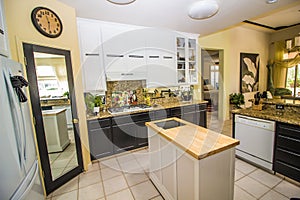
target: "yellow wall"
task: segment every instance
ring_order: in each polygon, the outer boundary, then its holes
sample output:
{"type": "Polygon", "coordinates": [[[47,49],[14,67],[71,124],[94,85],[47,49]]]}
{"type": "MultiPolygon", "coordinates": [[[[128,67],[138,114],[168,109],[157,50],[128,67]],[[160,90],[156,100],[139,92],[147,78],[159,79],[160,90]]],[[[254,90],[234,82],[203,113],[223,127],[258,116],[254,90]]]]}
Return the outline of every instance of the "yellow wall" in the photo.
{"type": "Polygon", "coordinates": [[[87,128],[83,92],[80,58],[80,54],[78,42],[76,19],[75,9],[72,8],[55,0],[4,0],[4,12],[5,12],[8,35],[12,59],[13,59],[24,64],[22,43],[24,42],[68,50],[70,50],[71,54],[74,82],[76,97],[77,110],[79,119],[80,135],[82,146],[82,150],[84,162],[84,166],[85,170],[90,162],[87,128]],[[63,26],[63,31],[60,37],[56,38],[48,38],[39,33],[34,27],[31,21],[31,11],[38,6],[43,6],[49,8],[58,14],[62,20],[63,26]]]}
{"type": "MultiPolygon", "coordinates": [[[[259,86],[259,90],[262,91],[266,90],[267,82],[267,70],[266,66],[268,58],[269,52],[269,43],[270,35],[262,32],[248,29],[240,26],[241,27],[235,27],[213,34],[199,38],[199,44],[201,48],[208,49],[221,49],[224,53],[223,57],[224,59],[223,76],[219,78],[223,81],[222,93],[223,91],[223,99],[219,100],[224,104],[221,108],[222,116],[223,119],[229,119],[229,93],[239,92],[240,76],[240,52],[249,53],[258,53],[260,56],[260,63],[259,86]]],[[[253,93],[249,94],[246,94],[245,97],[249,96],[253,96],[253,93]]]]}

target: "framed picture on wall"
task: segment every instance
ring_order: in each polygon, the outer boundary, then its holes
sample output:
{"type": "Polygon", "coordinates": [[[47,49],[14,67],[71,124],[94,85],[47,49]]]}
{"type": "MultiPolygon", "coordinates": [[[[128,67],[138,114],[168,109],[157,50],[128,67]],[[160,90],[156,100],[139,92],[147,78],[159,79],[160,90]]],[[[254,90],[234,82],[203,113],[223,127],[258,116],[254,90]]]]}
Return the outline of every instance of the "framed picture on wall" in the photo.
{"type": "Polygon", "coordinates": [[[259,54],[249,53],[240,53],[240,91],[241,93],[252,92],[258,91],[259,85],[259,73],[260,59],[259,54]]]}

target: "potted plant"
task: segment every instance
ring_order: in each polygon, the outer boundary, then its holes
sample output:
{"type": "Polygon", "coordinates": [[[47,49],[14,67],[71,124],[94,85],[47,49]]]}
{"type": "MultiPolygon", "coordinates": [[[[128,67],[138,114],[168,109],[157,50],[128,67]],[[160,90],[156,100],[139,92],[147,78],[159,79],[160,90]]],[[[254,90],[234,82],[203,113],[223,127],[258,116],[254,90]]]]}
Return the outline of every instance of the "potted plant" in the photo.
{"type": "Polygon", "coordinates": [[[240,93],[233,93],[229,95],[230,99],[230,104],[233,104],[234,106],[234,108],[241,108],[240,105],[242,105],[245,103],[244,99],[244,95],[240,93]]]}
{"type": "Polygon", "coordinates": [[[69,91],[67,91],[63,93],[63,96],[67,97],[69,100],[69,91]]]}
{"type": "Polygon", "coordinates": [[[97,113],[95,114],[99,113],[100,109],[100,108],[102,105],[102,101],[101,96],[95,96],[94,99],[94,107],[95,105],[94,109],[94,113],[97,113]]]}
{"type": "Polygon", "coordinates": [[[85,101],[87,114],[93,114],[95,105],[94,100],[95,102],[95,98],[94,95],[93,95],[90,93],[86,93],[84,94],[85,98],[85,101]]]}

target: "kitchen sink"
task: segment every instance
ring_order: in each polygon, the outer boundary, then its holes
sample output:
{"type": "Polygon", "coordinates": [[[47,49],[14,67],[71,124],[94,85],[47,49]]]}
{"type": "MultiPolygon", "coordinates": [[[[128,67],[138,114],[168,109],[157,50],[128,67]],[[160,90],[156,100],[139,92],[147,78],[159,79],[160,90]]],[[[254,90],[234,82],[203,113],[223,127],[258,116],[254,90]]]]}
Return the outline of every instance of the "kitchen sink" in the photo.
{"type": "Polygon", "coordinates": [[[167,120],[169,121],[158,122],[154,124],[159,127],[164,129],[168,129],[177,127],[186,125],[186,124],[179,122],[175,120],[167,120]]]}
{"type": "Polygon", "coordinates": [[[108,108],[108,112],[112,114],[119,113],[126,113],[136,111],[144,111],[151,110],[152,108],[152,107],[145,104],[139,104],[137,105],[131,105],[119,107],[116,107],[108,108]]]}

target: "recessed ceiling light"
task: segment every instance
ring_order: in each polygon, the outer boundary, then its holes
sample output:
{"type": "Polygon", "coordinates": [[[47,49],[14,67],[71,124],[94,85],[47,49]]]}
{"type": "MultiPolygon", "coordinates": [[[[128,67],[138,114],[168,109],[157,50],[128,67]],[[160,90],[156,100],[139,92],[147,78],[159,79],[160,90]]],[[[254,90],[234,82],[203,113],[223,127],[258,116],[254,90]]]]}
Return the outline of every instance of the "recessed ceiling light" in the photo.
{"type": "Polygon", "coordinates": [[[266,0],[266,3],[270,4],[277,3],[279,1],[277,0],[266,0]]]}
{"type": "Polygon", "coordinates": [[[188,14],[191,18],[196,19],[205,19],[211,17],[217,13],[219,9],[219,7],[218,3],[214,0],[201,0],[192,4],[191,6],[188,14]]]}
{"type": "Polygon", "coordinates": [[[115,4],[124,5],[129,4],[135,1],[136,0],[107,0],[110,2],[115,4]]]}

